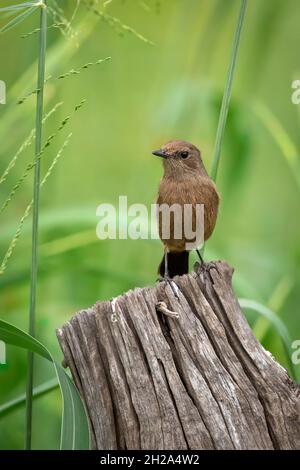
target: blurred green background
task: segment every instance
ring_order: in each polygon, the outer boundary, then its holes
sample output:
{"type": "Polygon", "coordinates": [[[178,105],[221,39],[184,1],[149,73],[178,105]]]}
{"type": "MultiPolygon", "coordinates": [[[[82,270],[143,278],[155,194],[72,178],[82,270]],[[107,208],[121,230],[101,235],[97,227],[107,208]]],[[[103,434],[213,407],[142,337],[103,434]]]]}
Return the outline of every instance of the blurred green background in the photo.
{"type": "MultiPolygon", "coordinates": [[[[103,202],[117,204],[119,195],[127,195],[129,204],[139,202],[149,206],[155,199],[158,183],[162,173],[161,162],[151,156],[151,151],[172,138],[189,140],[201,148],[206,167],[210,168],[219,113],[239,5],[239,0],[100,0],[94,2],[98,9],[118,19],[155,44],[149,44],[114,21],[97,17],[81,3],[67,35],[56,28],[48,29],[47,74],[53,77],[110,55],[112,59],[61,80],[49,79],[45,93],[45,112],[61,100],[63,104],[44,126],[44,138],[56,131],[62,119],[71,114],[72,118],[41,159],[43,175],[68,133],[73,132],[72,140],[41,193],[39,274],[37,312],[37,337],[61,360],[55,330],[79,309],[90,306],[99,299],[108,299],[136,286],[154,284],[162,250],[161,242],[153,240],[99,241],[96,237],[96,207],[103,202]],[[83,99],[87,100],[83,108],[74,114],[72,109],[83,99]]],[[[298,0],[250,0],[246,16],[217,183],[222,200],[216,231],[206,247],[205,259],[225,259],[235,268],[234,285],[238,296],[258,301],[272,309],[283,321],[293,340],[300,338],[299,304],[300,300],[300,221],[299,130],[300,106],[291,104],[292,81],[300,78],[299,52],[300,34],[300,4],[298,0]]],[[[38,12],[0,37],[0,78],[7,84],[7,104],[0,107],[0,176],[35,123],[35,97],[31,96],[21,105],[16,101],[35,88],[38,35],[22,36],[38,27],[38,12]]],[[[31,226],[29,217],[6,271],[0,277],[1,318],[24,329],[28,326],[31,226]]],[[[57,448],[59,440],[61,403],[59,391],[55,391],[34,402],[33,448],[57,448]]],[[[23,393],[26,381],[26,352],[8,346],[7,364],[0,366],[0,405],[23,393]]],[[[0,255],[1,261],[32,196],[32,171],[0,218],[0,255]]],[[[287,368],[287,359],[278,334],[270,324],[252,312],[246,312],[248,320],[265,347],[287,368]]],[[[22,448],[24,437],[24,408],[0,419],[0,448],[22,448]]],[[[1,205],[33,156],[34,147],[30,146],[20,157],[9,177],[0,187],[1,205]]],[[[37,358],[35,378],[36,385],[54,376],[52,366],[37,358]]],[[[77,2],[73,0],[58,0],[67,18],[71,18],[77,2]]],[[[15,2],[3,0],[1,7],[15,2]]],[[[49,17],[49,25],[60,20],[49,17]]]]}

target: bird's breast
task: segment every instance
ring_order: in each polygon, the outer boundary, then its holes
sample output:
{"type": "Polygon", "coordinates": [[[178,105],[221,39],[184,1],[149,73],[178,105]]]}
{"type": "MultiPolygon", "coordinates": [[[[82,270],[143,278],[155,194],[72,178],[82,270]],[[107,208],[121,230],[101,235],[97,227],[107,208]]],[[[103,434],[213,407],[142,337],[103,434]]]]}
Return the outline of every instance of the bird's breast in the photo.
{"type": "MultiPolygon", "coordinates": [[[[158,206],[165,204],[169,206],[176,204],[183,206],[188,204],[193,206],[194,213],[197,204],[202,204],[204,207],[204,239],[207,240],[211,235],[214,229],[217,217],[219,202],[219,196],[214,183],[209,177],[192,177],[179,180],[171,179],[163,177],[161,181],[157,201],[158,206]]],[[[161,218],[159,215],[159,228],[161,234],[161,218]]],[[[172,220],[171,225],[173,226],[172,220]]]]}

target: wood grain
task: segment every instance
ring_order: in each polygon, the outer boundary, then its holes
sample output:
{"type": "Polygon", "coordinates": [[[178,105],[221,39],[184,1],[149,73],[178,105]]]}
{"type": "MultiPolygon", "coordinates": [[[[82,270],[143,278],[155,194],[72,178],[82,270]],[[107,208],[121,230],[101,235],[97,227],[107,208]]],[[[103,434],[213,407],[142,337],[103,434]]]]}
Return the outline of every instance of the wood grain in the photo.
{"type": "Polygon", "coordinates": [[[231,285],[232,269],[224,262],[216,262],[196,267],[194,272],[174,279],[176,289],[163,281],[152,288],[135,289],[111,301],[99,302],[89,309],[80,311],[57,332],[64,358],[87,408],[94,447],[98,449],[265,449],[300,449],[300,387],[291,380],[286,372],[255,338],[240,308],[231,285]],[[157,307],[163,301],[167,307],[164,315],[157,307]],[[179,313],[179,318],[170,316],[170,311],[179,313]]]}

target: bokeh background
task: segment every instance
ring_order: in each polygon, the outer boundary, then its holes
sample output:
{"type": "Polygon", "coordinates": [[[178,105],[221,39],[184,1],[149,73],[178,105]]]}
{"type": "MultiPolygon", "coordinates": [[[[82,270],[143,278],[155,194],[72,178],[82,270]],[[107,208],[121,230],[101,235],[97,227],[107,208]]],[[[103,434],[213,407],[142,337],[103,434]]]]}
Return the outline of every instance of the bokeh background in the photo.
{"type": "MultiPolygon", "coordinates": [[[[48,28],[47,75],[52,75],[45,89],[45,111],[49,111],[58,101],[64,103],[44,126],[44,138],[56,131],[60,122],[68,115],[73,116],[42,157],[42,170],[44,174],[68,133],[73,131],[73,137],[41,193],[37,319],[37,337],[61,360],[55,329],[78,310],[91,305],[99,299],[108,299],[131,288],[155,283],[157,266],[162,255],[162,246],[158,240],[99,241],[96,236],[96,207],[103,201],[117,205],[119,195],[127,195],[129,204],[137,202],[149,206],[154,201],[162,170],[160,161],[151,155],[151,151],[172,138],[186,139],[200,147],[206,166],[210,168],[219,113],[239,5],[239,0],[94,0],[95,6],[122,23],[90,13],[82,1],[70,28],[48,28]],[[109,56],[111,60],[58,80],[56,76],[109,56]],[[83,99],[87,100],[84,106],[74,114],[73,109],[83,99]]],[[[298,0],[251,0],[248,7],[235,76],[233,93],[217,182],[222,199],[220,213],[215,233],[206,246],[205,259],[225,259],[235,268],[234,285],[239,297],[255,300],[274,311],[286,326],[293,340],[300,339],[299,305],[300,301],[300,222],[299,129],[300,107],[291,103],[292,81],[300,78],[299,50],[300,36],[300,4],[298,0]]],[[[0,79],[7,83],[7,104],[0,107],[0,175],[35,124],[35,97],[31,96],[21,105],[17,101],[36,87],[38,35],[21,36],[38,28],[38,14],[36,13],[15,28],[0,36],[0,79]]],[[[24,226],[17,246],[0,281],[1,318],[26,330],[28,325],[31,231],[30,217],[24,226]]],[[[58,390],[34,401],[33,448],[57,448],[59,443],[61,400],[58,390]]],[[[24,393],[26,380],[26,352],[8,346],[7,364],[0,366],[0,405],[24,393]]],[[[32,198],[32,171],[0,218],[0,256],[2,260],[27,205],[32,198]]],[[[266,320],[254,312],[245,312],[250,324],[265,347],[287,368],[288,361],[277,330],[266,320]]],[[[24,437],[24,407],[0,419],[0,449],[22,449],[24,437]]],[[[34,146],[30,145],[22,155],[6,181],[0,185],[0,197],[3,202],[33,156],[34,146]]],[[[36,359],[35,385],[45,382],[55,375],[51,365],[36,359]]],[[[57,0],[66,18],[70,19],[77,4],[76,0],[57,0]]],[[[63,21],[59,16],[49,19],[49,25],[63,21]]],[[[13,1],[1,0],[1,6],[12,5],[13,1]]]]}

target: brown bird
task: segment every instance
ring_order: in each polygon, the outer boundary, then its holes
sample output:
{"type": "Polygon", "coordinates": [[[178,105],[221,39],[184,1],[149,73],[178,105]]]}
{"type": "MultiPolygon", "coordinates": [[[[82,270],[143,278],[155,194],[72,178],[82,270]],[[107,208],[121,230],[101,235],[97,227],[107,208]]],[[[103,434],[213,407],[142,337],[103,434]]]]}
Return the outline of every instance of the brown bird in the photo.
{"type": "MultiPolygon", "coordinates": [[[[183,208],[185,204],[190,204],[192,208],[192,229],[197,231],[199,222],[196,216],[196,204],[204,204],[204,226],[203,228],[204,240],[207,240],[212,234],[215,227],[220,199],[215,185],[208,175],[203,163],[200,152],[193,144],[180,140],[175,140],[167,143],[159,150],[151,152],[155,155],[163,158],[164,174],[160,183],[157,201],[158,209],[162,208],[163,203],[169,206],[176,204],[183,208]]],[[[165,253],[158,270],[161,276],[169,278],[188,273],[189,250],[186,245],[192,241],[186,238],[183,225],[184,221],[184,217],[182,217],[182,235],[179,239],[175,231],[176,223],[174,218],[174,214],[170,210],[169,226],[169,232],[166,237],[164,231],[162,213],[158,213],[159,234],[165,248],[165,253]]],[[[199,251],[197,250],[199,257],[201,258],[199,251]]]]}

